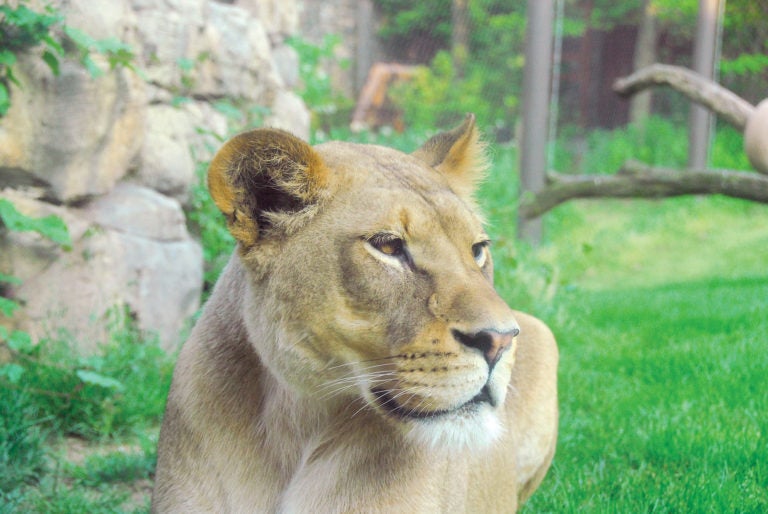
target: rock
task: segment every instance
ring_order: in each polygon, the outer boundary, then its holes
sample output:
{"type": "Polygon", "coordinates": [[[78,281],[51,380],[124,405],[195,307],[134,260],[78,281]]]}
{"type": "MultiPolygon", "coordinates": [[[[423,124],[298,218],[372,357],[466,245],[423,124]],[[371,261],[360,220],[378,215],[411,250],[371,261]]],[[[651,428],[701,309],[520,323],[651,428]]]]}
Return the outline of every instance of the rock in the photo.
{"type": "MultiPolygon", "coordinates": [[[[45,187],[47,195],[59,202],[70,203],[109,191],[126,172],[141,146],[143,123],[143,83],[129,70],[117,70],[94,80],[78,63],[63,60],[57,77],[30,56],[21,60],[15,71],[22,88],[12,87],[13,102],[7,115],[0,120],[0,168],[30,175],[29,181],[45,187]]],[[[7,177],[2,176],[0,185],[10,185],[7,177]]]]}
{"type": "Polygon", "coordinates": [[[66,14],[66,24],[70,27],[77,29],[97,40],[112,38],[117,38],[127,43],[132,43],[133,39],[130,30],[136,23],[135,12],[130,3],[126,1],[101,1],[96,9],[92,0],[56,0],[52,2],[45,1],[42,5],[51,4],[66,14]]]}
{"type": "Polygon", "coordinates": [[[277,0],[236,0],[237,6],[246,10],[261,22],[270,36],[277,36],[289,34],[294,34],[298,31],[299,23],[299,14],[297,2],[293,1],[277,0]]]}
{"type": "Polygon", "coordinates": [[[300,97],[293,93],[285,91],[279,91],[272,106],[272,114],[266,120],[268,125],[286,130],[308,142],[310,133],[310,114],[300,97]]]}
{"type": "Polygon", "coordinates": [[[299,55],[295,49],[285,44],[281,44],[272,49],[275,66],[286,87],[293,89],[299,85],[299,55]]]}
{"type": "Polygon", "coordinates": [[[205,35],[207,52],[207,59],[201,62],[193,89],[196,94],[248,99],[262,103],[266,103],[271,93],[282,86],[281,80],[272,63],[271,48],[266,32],[258,19],[253,18],[246,10],[234,6],[208,1],[206,12],[206,23],[205,35]]]}
{"type": "Polygon", "coordinates": [[[126,306],[141,329],[156,333],[165,349],[174,351],[190,316],[198,309],[202,283],[202,251],[198,243],[189,238],[178,202],[137,186],[120,186],[110,195],[80,209],[55,207],[35,200],[20,201],[17,193],[12,201],[28,215],[61,214],[77,228],[72,231],[73,249],[65,251],[33,234],[7,233],[0,237],[0,250],[3,256],[2,272],[10,271],[22,280],[21,285],[10,288],[9,294],[24,304],[14,319],[14,326],[30,332],[35,338],[54,335],[63,330],[71,336],[78,350],[91,353],[100,341],[105,341],[108,333],[106,314],[115,307],[126,306]]]}
{"type": "Polygon", "coordinates": [[[182,105],[182,109],[187,116],[189,132],[187,136],[189,149],[197,162],[206,162],[210,160],[231,131],[227,117],[209,103],[205,102],[191,101],[182,105]]]}
{"type": "Polygon", "coordinates": [[[745,152],[752,166],[759,172],[764,174],[768,174],[768,99],[764,99],[758,104],[750,117],[747,121],[744,132],[744,146],[745,152]]]}
{"type": "Polygon", "coordinates": [[[195,180],[195,165],[190,152],[189,136],[194,128],[190,126],[190,118],[180,109],[165,105],[154,105],[147,108],[145,123],[145,133],[139,159],[139,163],[134,178],[141,184],[182,200],[195,180]]]}
{"type": "Polygon", "coordinates": [[[160,194],[154,190],[127,183],[121,183],[109,194],[99,198],[80,210],[81,215],[94,225],[110,230],[159,241],[183,241],[189,239],[184,215],[177,201],[160,194]]]}
{"type": "Polygon", "coordinates": [[[140,66],[144,71],[148,81],[169,90],[177,90],[183,86],[183,76],[189,73],[181,66],[182,60],[189,60],[193,62],[206,51],[205,43],[201,36],[205,24],[204,11],[206,2],[202,0],[175,0],[171,2],[150,2],[133,0],[132,4],[139,22],[135,24],[135,44],[140,66]]]}

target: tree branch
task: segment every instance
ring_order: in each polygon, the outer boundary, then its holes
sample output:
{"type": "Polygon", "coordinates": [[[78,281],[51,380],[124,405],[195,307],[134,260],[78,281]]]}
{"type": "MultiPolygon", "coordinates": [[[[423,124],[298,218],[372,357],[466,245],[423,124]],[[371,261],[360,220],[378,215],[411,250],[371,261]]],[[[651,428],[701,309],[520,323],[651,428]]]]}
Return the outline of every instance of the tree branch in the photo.
{"type": "Polygon", "coordinates": [[[633,161],[628,161],[616,175],[578,175],[572,176],[555,173],[548,174],[546,187],[540,192],[521,198],[519,209],[520,216],[526,219],[538,217],[565,201],[577,198],[612,197],[617,198],[657,198],[698,194],[718,194],[768,204],[768,177],[757,173],[726,170],[678,170],[670,168],[657,168],[633,161]]]}
{"type": "Polygon", "coordinates": [[[729,90],[685,68],[671,65],[654,64],[636,71],[628,77],[617,79],[613,85],[613,89],[617,94],[627,97],[644,89],[655,86],[668,86],[694,101],[709,109],[743,132],[747,120],[755,110],[754,106],[729,90]]]}

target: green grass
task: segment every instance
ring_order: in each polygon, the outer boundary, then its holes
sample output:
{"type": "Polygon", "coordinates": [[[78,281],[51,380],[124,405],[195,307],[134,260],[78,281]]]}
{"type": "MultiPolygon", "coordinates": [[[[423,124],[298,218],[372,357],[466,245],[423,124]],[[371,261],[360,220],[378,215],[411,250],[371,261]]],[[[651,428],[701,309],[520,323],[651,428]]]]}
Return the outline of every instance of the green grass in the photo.
{"type": "Polygon", "coordinates": [[[560,208],[547,219],[547,241],[536,251],[515,245],[499,234],[503,245],[496,249],[497,281],[505,297],[545,319],[556,332],[561,350],[560,383],[561,426],[557,453],[551,473],[526,507],[526,512],[607,512],[768,512],[768,359],[768,207],[718,197],[644,201],[606,201],[576,202],[560,208]]]}
{"type": "Polygon", "coordinates": [[[156,459],[156,444],[158,427],[163,411],[173,366],[173,358],[163,351],[155,338],[142,333],[128,323],[123,326],[115,326],[110,338],[96,355],[81,356],[74,352],[66,338],[45,339],[36,344],[16,345],[9,353],[10,361],[0,364],[0,472],[0,512],[79,513],[147,512],[148,496],[156,459]]]}
{"type": "MultiPolygon", "coordinates": [[[[481,198],[489,213],[498,288],[511,305],[538,315],[555,330],[561,353],[559,385],[561,416],[557,454],[547,478],[523,509],[527,513],[609,513],[768,512],[768,244],[768,206],[720,197],[687,197],[662,200],[595,200],[566,203],[546,216],[544,244],[533,249],[515,240],[514,172],[516,156],[513,149],[497,149],[495,164],[481,198]]],[[[573,173],[611,171],[627,158],[644,158],[649,163],[678,166],[686,154],[667,125],[657,121],[653,136],[645,140],[630,130],[593,134],[573,173]],[[667,153],[656,150],[654,138],[666,140],[667,153]],[[637,138],[636,149],[626,141],[637,138]]],[[[738,156],[740,140],[727,131],[719,133],[712,161],[717,166],[740,167],[744,162],[738,156]]]]}
{"type": "Polygon", "coordinates": [[[560,293],[555,299],[567,313],[565,324],[555,325],[561,351],[560,383],[561,431],[554,468],[527,508],[527,512],[765,512],[768,508],[768,352],[768,273],[762,276],[733,279],[712,279],[643,288],[591,291],[578,288],[560,293]]]}

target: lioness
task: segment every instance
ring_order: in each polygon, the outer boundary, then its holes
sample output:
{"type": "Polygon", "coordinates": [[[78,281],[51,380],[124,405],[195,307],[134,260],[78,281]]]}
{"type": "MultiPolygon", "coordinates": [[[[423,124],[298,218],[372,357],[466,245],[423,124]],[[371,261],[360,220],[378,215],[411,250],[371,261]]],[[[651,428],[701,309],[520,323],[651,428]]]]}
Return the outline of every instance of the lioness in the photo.
{"type": "Polygon", "coordinates": [[[259,129],[234,137],[215,155],[208,173],[209,190],[239,244],[179,357],[160,433],[153,512],[326,513],[506,513],[515,511],[540,483],[552,459],[557,433],[556,377],[557,349],[552,333],[539,320],[511,310],[493,289],[489,242],[472,196],[485,162],[472,115],[454,130],[434,136],[412,155],[377,146],[332,142],[313,147],[281,130],[259,129]]]}

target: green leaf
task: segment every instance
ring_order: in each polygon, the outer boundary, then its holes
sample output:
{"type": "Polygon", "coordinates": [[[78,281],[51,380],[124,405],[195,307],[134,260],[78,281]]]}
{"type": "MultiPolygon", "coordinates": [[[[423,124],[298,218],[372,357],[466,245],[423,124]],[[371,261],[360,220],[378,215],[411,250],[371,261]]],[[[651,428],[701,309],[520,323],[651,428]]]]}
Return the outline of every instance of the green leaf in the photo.
{"type": "Polygon", "coordinates": [[[48,46],[50,50],[59,55],[64,56],[66,52],[60,42],[58,41],[50,35],[45,35],[41,40],[48,46]]]}
{"type": "Polygon", "coordinates": [[[81,31],[73,27],[65,26],[63,31],[81,51],[89,51],[96,47],[97,42],[92,37],[81,31]]]}
{"type": "Polygon", "coordinates": [[[10,231],[31,231],[36,232],[52,241],[67,247],[71,246],[71,239],[66,225],[62,219],[55,215],[51,215],[41,218],[32,218],[21,213],[17,210],[13,203],[5,199],[0,199],[0,219],[10,231]]]}
{"type": "Polygon", "coordinates": [[[24,331],[16,330],[10,336],[8,340],[8,348],[17,352],[27,354],[31,353],[34,347],[30,334],[24,331]]]}
{"type": "Polygon", "coordinates": [[[226,117],[231,120],[237,120],[241,118],[242,114],[241,110],[234,105],[230,102],[225,100],[220,100],[213,104],[214,109],[222,114],[226,117]]]}
{"type": "Polygon", "coordinates": [[[43,61],[48,65],[54,75],[57,76],[59,75],[60,71],[58,58],[51,51],[47,50],[43,52],[42,57],[43,61]]]}
{"type": "Polygon", "coordinates": [[[22,366],[14,363],[11,363],[0,366],[0,376],[5,377],[9,380],[8,381],[15,384],[19,382],[25,370],[22,366]]]}
{"type": "Polygon", "coordinates": [[[15,64],[16,60],[15,54],[9,50],[5,49],[0,50],[0,65],[7,66],[9,67],[15,64]]]}
{"type": "Polygon", "coordinates": [[[190,71],[194,68],[195,64],[195,59],[185,58],[177,58],[177,64],[181,70],[186,72],[190,71]]]}
{"type": "Polygon", "coordinates": [[[19,308],[19,304],[15,301],[11,299],[4,297],[0,296],[0,312],[7,317],[11,317],[15,311],[15,310],[19,308]]]}
{"type": "Polygon", "coordinates": [[[124,389],[124,385],[117,380],[88,370],[77,370],[76,374],[80,380],[87,384],[99,386],[104,388],[118,391],[122,391],[124,389]]]}
{"type": "Polygon", "coordinates": [[[81,57],[81,62],[88,72],[93,79],[100,77],[104,75],[104,71],[91,59],[90,55],[86,54],[81,57]]]}
{"type": "Polygon", "coordinates": [[[10,106],[10,98],[7,89],[6,85],[0,82],[0,117],[4,116],[7,112],[10,106]]]}

